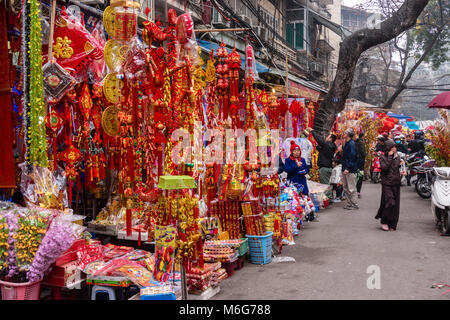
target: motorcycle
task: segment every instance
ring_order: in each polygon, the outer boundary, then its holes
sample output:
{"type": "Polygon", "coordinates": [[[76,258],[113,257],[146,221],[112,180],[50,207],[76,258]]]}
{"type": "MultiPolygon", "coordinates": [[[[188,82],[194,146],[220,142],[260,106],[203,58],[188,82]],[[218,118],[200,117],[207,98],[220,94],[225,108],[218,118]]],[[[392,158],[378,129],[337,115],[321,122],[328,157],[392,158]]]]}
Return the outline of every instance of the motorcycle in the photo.
{"type": "Polygon", "coordinates": [[[380,182],[381,178],[381,173],[380,156],[384,154],[383,153],[382,151],[377,151],[379,152],[374,152],[374,157],[372,161],[371,168],[370,167],[371,178],[372,182],[376,184],[380,182]]]}
{"type": "Polygon", "coordinates": [[[420,152],[416,153],[414,153],[407,156],[406,159],[406,165],[407,171],[406,169],[407,176],[406,174],[407,185],[411,187],[411,178],[417,175],[416,167],[420,166],[425,160],[429,160],[429,157],[420,152]]]}
{"type": "Polygon", "coordinates": [[[434,173],[433,167],[436,165],[435,160],[430,159],[425,161],[422,165],[416,168],[417,175],[417,179],[415,182],[415,191],[423,198],[428,200],[431,196],[431,187],[433,179],[434,173]]]}
{"type": "Polygon", "coordinates": [[[450,167],[434,167],[434,177],[431,189],[431,209],[436,221],[438,227],[442,233],[442,235],[450,235],[450,221],[449,217],[450,213],[450,167]]]}

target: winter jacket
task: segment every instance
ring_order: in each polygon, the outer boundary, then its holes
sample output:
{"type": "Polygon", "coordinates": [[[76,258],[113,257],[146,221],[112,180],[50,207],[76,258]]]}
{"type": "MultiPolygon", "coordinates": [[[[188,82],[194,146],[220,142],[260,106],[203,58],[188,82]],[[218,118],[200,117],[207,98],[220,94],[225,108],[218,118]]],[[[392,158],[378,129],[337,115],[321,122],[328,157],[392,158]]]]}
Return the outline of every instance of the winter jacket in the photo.
{"type": "Polygon", "coordinates": [[[301,167],[298,166],[296,160],[292,157],[286,158],[283,170],[287,173],[287,178],[290,182],[299,184],[303,186],[302,194],[308,195],[309,193],[306,176],[305,176],[309,171],[309,167],[308,167],[304,158],[301,158],[301,167]]]}
{"type": "Polygon", "coordinates": [[[358,160],[358,170],[364,170],[364,167],[366,155],[366,150],[364,140],[360,138],[359,137],[356,141],[356,145],[358,160]]]}
{"type": "Polygon", "coordinates": [[[381,175],[381,184],[386,185],[392,186],[396,186],[401,185],[400,162],[400,158],[397,154],[395,157],[386,153],[380,157],[381,175]]]}
{"type": "Polygon", "coordinates": [[[284,163],[281,157],[279,156],[278,168],[278,172],[276,173],[280,174],[284,172],[284,163]]]}
{"type": "Polygon", "coordinates": [[[386,151],[385,150],[385,145],[383,144],[377,143],[375,147],[375,152],[381,151],[382,152],[386,151]]]}
{"type": "Polygon", "coordinates": [[[343,150],[342,161],[342,171],[348,170],[351,173],[356,173],[358,170],[358,161],[355,141],[351,138],[344,146],[343,150]]]}
{"type": "Polygon", "coordinates": [[[319,168],[323,167],[328,168],[332,168],[332,159],[337,148],[334,142],[327,142],[314,131],[312,131],[312,134],[318,145],[317,144],[318,157],[317,164],[319,168]]]}
{"type": "Polygon", "coordinates": [[[425,141],[420,139],[414,139],[408,145],[408,149],[409,147],[411,149],[411,153],[421,152],[425,153],[425,141]]]}
{"type": "Polygon", "coordinates": [[[399,152],[401,152],[405,154],[408,154],[408,150],[406,146],[404,144],[400,143],[398,144],[396,144],[397,150],[399,152]]]}

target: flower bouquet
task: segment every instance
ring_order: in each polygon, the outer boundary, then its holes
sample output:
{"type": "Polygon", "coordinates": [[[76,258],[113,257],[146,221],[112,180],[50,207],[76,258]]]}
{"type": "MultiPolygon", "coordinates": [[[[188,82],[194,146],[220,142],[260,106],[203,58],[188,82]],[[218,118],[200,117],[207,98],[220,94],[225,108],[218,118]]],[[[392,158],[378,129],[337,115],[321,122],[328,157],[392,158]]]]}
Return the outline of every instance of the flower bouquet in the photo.
{"type": "Polygon", "coordinates": [[[71,222],[71,217],[62,213],[56,216],[54,210],[39,209],[33,208],[23,208],[15,206],[4,207],[4,209],[0,209],[0,252],[2,255],[0,258],[0,281],[2,286],[5,285],[16,287],[22,286],[27,284],[32,285],[39,282],[43,279],[45,272],[49,271],[52,265],[56,260],[60,256],[70,247],[75,240],[79,238],[84,230],[84,228],[71,222]]]}

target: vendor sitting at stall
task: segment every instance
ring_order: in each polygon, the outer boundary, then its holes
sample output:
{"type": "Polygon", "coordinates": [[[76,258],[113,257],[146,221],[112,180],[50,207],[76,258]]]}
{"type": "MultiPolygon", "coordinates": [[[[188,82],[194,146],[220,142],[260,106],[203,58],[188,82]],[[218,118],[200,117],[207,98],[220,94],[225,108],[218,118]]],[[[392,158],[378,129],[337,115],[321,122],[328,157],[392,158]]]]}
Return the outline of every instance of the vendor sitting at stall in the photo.
{"type": "Polygon", "coordinates": [[[303,189],[302,193],[305,195],[309,194],[307,183],[306,175],[309,171],[309,168],[306,163],[305,159],[301,157],[301,150],[299,146],[293,141],[291,141],[291,145],[290,150],[291,152],[290,157],[286,158],[284,166],[284,170],[287,174],[288,180],[292,183],[302,185],[303,189]]]}

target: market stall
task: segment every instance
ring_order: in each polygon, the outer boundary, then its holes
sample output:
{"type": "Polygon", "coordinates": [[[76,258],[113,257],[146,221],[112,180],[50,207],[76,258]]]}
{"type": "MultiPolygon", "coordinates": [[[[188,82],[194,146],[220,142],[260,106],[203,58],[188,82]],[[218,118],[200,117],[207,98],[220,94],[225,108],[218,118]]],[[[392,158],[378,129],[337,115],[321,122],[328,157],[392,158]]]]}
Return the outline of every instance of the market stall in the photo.
{"type": "Polygon", "coordinates": [[[189,13],[178,14],[172,9],[168,10],[167,24],[149,19],[140,26],[138,18],[139,3],[134,1],[111,1],[104,11],[102,21],[87,23],[82,8],[57,6],[56,1],[42,5],[38,0],[25,1],[21,20],[11,14],[7,23],[21,32],[9,34],[10,41],[23,67],[16,60],[14,101],[17,115],[14,125],[17,192],[24,196],[24,202],[2,202],[1,220],[0,275],[3,299],[39,299],[41,287],[53,289],[52,299],[61,299],[61,289],[75,290],[88,285],[90,298],[126,299],[131,294],[138,299],[204,299],[220,292],[220,282],[244,267],[246,261],[255,264],[270,264],[274,249],[280,253],[283,245],[291,245],[310,215],[329,205],[325,193],[330,187],[317,183],[317,150],[313,150],[308,196],[277,173],[279,147],[286,138],[299,139],[304,131],[312,125],[318,102],[310,97],[280,95],[256,88],[255,80],[265,69],[256,61],[252,45],[248,44],[244,53],[220,43],[205,54],[205,43],[196,39],[197,30],[189,13]],[[34,294],[19,296],[26,286],[34,294]],[[9,287],[16,288],[13,297],[6,292],[9,287]]]}

